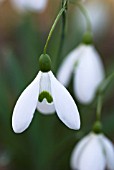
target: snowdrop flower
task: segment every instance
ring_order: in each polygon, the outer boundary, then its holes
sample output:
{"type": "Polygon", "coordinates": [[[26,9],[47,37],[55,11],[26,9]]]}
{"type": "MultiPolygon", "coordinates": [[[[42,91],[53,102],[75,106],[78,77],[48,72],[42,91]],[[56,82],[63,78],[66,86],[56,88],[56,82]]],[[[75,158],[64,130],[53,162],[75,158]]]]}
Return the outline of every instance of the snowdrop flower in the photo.
{"type": "Polygon", "coordinates": [[[47,55],[42,54],[40,58],[40,70],[42,71],[39,71],[36,77],[31,83],[22,93],[16,103],[13,113],[12,121],[12,125],[14,132],[19,133],[23,132],[26,128],[27,129],[32,120],[34,113],[36,109],[37,108],[41,113],[46,114],[52,113],[56,111],[58,116],[63,123],[67,126],[72,129],[79,129],[80,127],[80,119],[78,110],[76,105],[73,99],[69,93],[63,85],[56,79],[51,70],[50,61],[50,57],[46,54],[47,55]]]}
{"type": "Polygon", "coordinates": [[[100,134],[90,133],[79,142],[74,149],[72,154],[71,157],[71,166],[73,170],[105,170],[105,168],[108,168],[110,170],[114,170],[114,149],[113,145],[109,139],[102,134],[100,134]]]}
{"type": "Polygon", "coordinates": [[[95,95],[97,89],[104,77],[104,70],[103,65],[101,61],[100,57],[93,45],[91,45],[81,44],[69,54],[68,55],[63,62],[58,72],[58,79],[64,86],[68,86],[72,74],[74,71],[74,92],[76,96],[80,102],[86,104],[90,103],[93,99],[95,95]]]}
{"type": "Polygon", "coordinates": [[[24,11],[28,10],[41,12],[44,11],[45,7],[46,9],[47,1],[49,0],[11,0],[13,6],[20,11],[24,11]]]}

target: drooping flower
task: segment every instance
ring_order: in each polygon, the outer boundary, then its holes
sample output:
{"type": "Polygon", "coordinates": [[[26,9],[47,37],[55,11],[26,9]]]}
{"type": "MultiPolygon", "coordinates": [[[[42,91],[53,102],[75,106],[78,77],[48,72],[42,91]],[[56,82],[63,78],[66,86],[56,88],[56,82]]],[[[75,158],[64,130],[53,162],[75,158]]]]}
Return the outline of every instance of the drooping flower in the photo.
{"type": "Polygon", "coordinates": [[[100,134],[90,133],[79,142],[74,149],[72,154],[71,157],[71,166],[73,170],[104,170],[107,168],[110,170],[114,170],[114,147],[111,141],[106,137],[102,134],[100,134]]]}
{"type": "Polygon", "coordinates": [[[72,72],[74,75],[74,92],[76,96],[81,103],[90,103],[93,99],[95,95],[97,88],[104,78],[104,70],[102,62],[98,53],[94,47],[93,45],[87,44],[81,44],[69,54],[68,55],[63,62],[58,72],[58,79],[64,86],[68,86],[69,83],[71,78],[72,72]]]}
{"type": "Polygon", "coordinates": [[[26,11],[27,10],[40,12],[44,11],[45,7],[46,9],[47,1],[49,0],[11,0],[12,5],[17,9],[21,11],[26,11]]]}
{"type": "Polygon", "coordinates": [[[36,77],[32,82],[22,93],[17,101],[13,112],[12,123],[13,130],[17,133],[20,133],[27,129],[32,120],[34,113],[36,109],[37,108],[41,113],[46,114],[52,113],[56,111],[58,116],[63,123],[67,126],[72,129],[79,129],[80,127],[80,119],[78,110],[76,105],[73,99],[69,93],[63,85],[56,79],[51,70],[50,65],[50,60],[48,55],[47,54],[45,55],[41,55],[40,60],[40,70],[41,70],[36,77]]]}

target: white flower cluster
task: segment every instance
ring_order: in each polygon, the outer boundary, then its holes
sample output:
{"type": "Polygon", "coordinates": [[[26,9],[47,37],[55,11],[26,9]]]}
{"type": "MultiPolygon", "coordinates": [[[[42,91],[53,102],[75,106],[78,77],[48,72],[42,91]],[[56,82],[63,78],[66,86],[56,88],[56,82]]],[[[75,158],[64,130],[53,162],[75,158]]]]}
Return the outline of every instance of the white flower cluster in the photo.
{"type": "MultiPolygon", "coordinates": [[[[58,80],[56,79],[51,70],[50,64],[48,68],[45,58],[47,54],[44,53],[43,56],[45,55],[43,62],[41,64],[42,68],[38,73],[36,77],[21,94],[15,105],[12,118],[12,126],[15,133],[20,133],[28,128],[33,118],[36,109],[43,114],[51,114],[56,112],[60,120],[68,127],[76,130],[80,128],[80,117],[79,112],[77,106],[74,101],[70,94],[64,86],[68,86],[70,82],[72,75],[74,76],[73,83],[74,93],[79,102],[83,104],[90,104],[94,100],[98,87],[104,79],[105,75],[103,64],[99,55],[92,43],[83,43],[67,55],[59,69],[57,76],[58,80]],[[43,68],[45,64],[47,68],[43,68]]],[[[101,133],[97,134],[97,133],[92,132],[85,137],[78,143],[73,152],[71,158],[71,166],[73,170],[103,170],[107,168],[110,170],[114,170],[114,147],[110,140],[101,133]]],[[[32,9],[40,11],[44,10],[47,0],[39,0],[37,3],[37,0],[11,0],[13,4],[22,10],[26,10],[27,9],[32,10],[32,9]]]]}
{"type": "MultiPolygon", "coordinates": [[[[51,71],[44,73],[40,71],[37,76],[29,86],[23,92],[18,100],[14,109],[12,121],[12,125],[15,132],[19,133],[25,130],[29,125],[33,117],[36,108],[42,113],[46,114],[51,113],[53,113],[56,109],[58,116],[69,128],[74,129],[79,129],[80,125],[80,121],[79,114],[77,107],[74,102],[74,101],[66,89],[58,82],[54,76],[51,71]],[[43,94],[44,95],[42,99],[40,101],[39,97],[43,94]]],[[[63,63],[63,64],[60,69],[58,76],[58,78],[62,84],[67,85],[68,85],[71,75],[74,69],[74,72],[75,78],[74,83],[74,91],[80,102],[84,103],[88,103],[92,101],[94,97],[99,84],[100,84],[104,77],[104,71],[102,63],[98,54],[95,50],[93,46],[87,45],[80,45],[77,49],[70,53],[63,63]],[[76,64],[77,61],[77,66],[76,64]]]]}

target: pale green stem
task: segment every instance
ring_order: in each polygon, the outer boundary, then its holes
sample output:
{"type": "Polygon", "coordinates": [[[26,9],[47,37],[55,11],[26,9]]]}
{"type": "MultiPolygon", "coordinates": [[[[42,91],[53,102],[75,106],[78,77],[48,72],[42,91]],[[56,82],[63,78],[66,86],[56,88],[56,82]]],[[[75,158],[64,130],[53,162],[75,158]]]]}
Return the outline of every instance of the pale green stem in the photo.
{"type": "Polygon", "coordinates": [[[72,3],[75,3],[77,5],[84,16],[86,21],[87,27],[87,32],[93,33],[92,32],[92,27],[89,15],[87,10],[82,3],[78,0],[76,2],[72,1],[72,3]]]}
{"type": "Polygon", "coordinates": [[[99,94],[97,102],[97,108],[96,115],[97,121],[100,121],[101,117],[101,113],[103,102],[103,98],[102,94],[99,94]]]}
{"type": "Polygon", "coordinates": [[[98,92],[102,93],[106,92],[105,91],[108,87],[111,82],[114,78],[114,72],[111,74],[105,79],[104,80],[99,87],[98,92]]]}
{"type": "Polygon", "coordinates": [[[105,79],[104,80],[101,84],[98,90],[98,97],[97,106],[97,110],[96,114],[97,120],[101,121],[100,120],[101,116],[101,112],[103,103],[103,99],[104,93],[113,79],[114,79],[114,72],[105,79]]]}
{"type": "MultiPolygon", "coordinates": [[[[59,48],[57,57],[56,62],[57,68],[58,66],[59,58],[60,58],[63,48],[65,36],[66,20],[66,14],[68,2],[67,0],[66,5],[66,10],[63,12],[62,17],[62,27],[61,36],[59,48]]],[[[64,5],[64,0],[62,0],[62,8],[64,5]]]]}
{"type": "Polygon", "coordinates": [[[53,32],[56,26],[56,25],[58,22],[63,13],[66,9],[66,6],[67,0],[66,0],[63,6],[59,12],[52,26],[47,39],[46,42],[46,43],[44,47],[44,53],[45,55],[47,50],[48,44],[49,42],[53,32]]]}

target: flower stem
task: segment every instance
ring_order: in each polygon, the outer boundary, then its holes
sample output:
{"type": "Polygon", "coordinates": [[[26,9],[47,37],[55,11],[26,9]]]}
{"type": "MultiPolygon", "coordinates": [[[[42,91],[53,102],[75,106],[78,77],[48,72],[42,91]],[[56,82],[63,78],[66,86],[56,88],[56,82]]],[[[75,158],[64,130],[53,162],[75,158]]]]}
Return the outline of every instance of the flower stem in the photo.
{"type": "Polygon", "coordinates": [[[97,121],[100,121],[101,117],[101,113],[103,102],[103,97],[101,93],[100,93],[98,97],[97,104],[97,108],[96,115],[97,121]]]}
{"type": "Polygon", "coordinates": [[[86,31],[92,33],[92,27],[89,15],[87,10],[82,3],[78,0],[76,2],[72,1],[72,3],[75,3],[77,5],[84,16],[86,21],[87,27],[86,29],[88,30],[86,31]]]}
{"type": "Polygon", "coordinates": [[[98,92],[100,93],[104,93],[108,87],[110,83],[111,83],[114,78],[114,72],[112,73],[105,79],[104,80],[99,87],[98,92]]]}
{"type": "Polygon", "coordinates": [[[52,26],[47,39],[46,42],[45,46],[44,47],[44,54],[46,54],[47,49],[50,39],[55,28],[57,23],[58,23],[59,20],[63,13],[66,9],[67,0],[66,0],[63,5],[63,6],[59,12],[52,26]]]}
{"type": "MultiPolygon", "coordinates": [[[[61,34],[60,43],[58,51],[58,53],[57,57],[58,57],[56,60],[56,64],[58,67],[58,63],[59,59],[58,58],[60,58],[63,48],[65,38],[65,34],[66,22],[66,14],[68,2],[66,5],[66,10],[63,12],[62,17],[62,27],[61,34]]],[[[64,4],[64,0],[62,0],[62,8],[64,4]]]]}
{"type": "Polygon", "coordinates": [[[111,74],[105,79],[104,80],[99,87],[98,92],[98,97],[97,106],[97,110],[96,114],[97,120],[99,120],[100,122],[101,113],[103,102],[103,97],[106,90],[111,82],[114,78],[114,72],[111,74]]]}
{"type": "Polygon", "coordinates": [[[101,113],[103,102],[103,97],[102,93],[98,93],[97,104],[96,115],[96,119],[92,129],[94,133],[98,134],[102,132],[102,128],[101,117],[101,113]]]}

